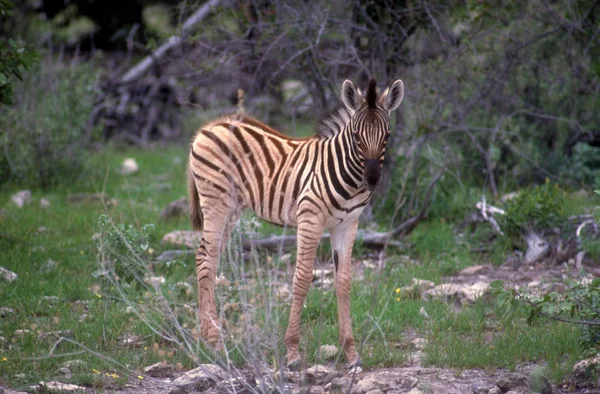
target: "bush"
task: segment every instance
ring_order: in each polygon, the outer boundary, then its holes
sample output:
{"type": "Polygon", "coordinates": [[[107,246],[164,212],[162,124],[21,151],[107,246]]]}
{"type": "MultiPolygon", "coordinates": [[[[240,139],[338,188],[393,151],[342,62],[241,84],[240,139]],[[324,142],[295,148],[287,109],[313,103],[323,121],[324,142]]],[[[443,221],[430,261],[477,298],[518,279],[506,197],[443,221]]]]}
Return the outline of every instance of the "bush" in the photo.
{"type": "Polygon", "coordinates": [[[505,223],[501,226],[509,236],[517,236],[530,231],[542,232],[565,223],[564,206],[565,192],[560,188],[558,184],[553,184],[547,179],[543,185],[535,186],[531,189],[522,191],[518,196],[507,203],[506,214],[503,218],[505,223]]]}
{"type": "MultiPolygon", "coordinates": [[[[23,71],[28,70],[38,60],[38,54],[34,51],[27,50],[23,44],[13,39],[7,39],[0,37],[0,104],[11,104],[13,101],[13,83],[16,79],[23,80],[23,71]]],[[[0,22],[5,18],[11,16],[14,5],[8,0],[0,0],[0,22]]]]}
{"type": "Polygon", "coordinates": [[[94,103],[97,74],[90,65],[75,65],[56,70],[51,66],[40,67],[26,78],[16,106],[4,108],[0,121],[0,184],[12,180],[17,183],[47,188],[62,183],[71,182],[85,174],[86,149],[93,140],[98,129],[88,127],[88,122],[94,103]]]}

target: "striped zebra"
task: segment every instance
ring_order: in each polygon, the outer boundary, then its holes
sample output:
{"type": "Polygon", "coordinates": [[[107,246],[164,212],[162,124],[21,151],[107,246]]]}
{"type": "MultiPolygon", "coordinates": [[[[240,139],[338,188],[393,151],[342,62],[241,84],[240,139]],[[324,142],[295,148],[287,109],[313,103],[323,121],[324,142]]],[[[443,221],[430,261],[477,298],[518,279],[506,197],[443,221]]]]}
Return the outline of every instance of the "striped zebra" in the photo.
{"type": "Polygon", "coordinates": [[[403,82],[397,79],[379,96],[374,79],[370,81],[365,96],[350,80],[343,82],[341,96],[344,105],[317,126],[317,136],[293,139],[252,118],[239,115],[225,116],[207,124],[200,129],[192,143],[189,157],[188,180],[192,224],[197,231],[203,229],[201,243],[196,255],[196,267],[199,295],[200,333],[213,347],[222,345],[214,295],[215,277],[219,260],[234,225],[244,210],[251,209],[261,218],[276,224],[297,227],[297,262],[293,280],[291,313],[285,338],[288,366],[295,369],[300,363],[299,343],[301,309],[312,281],[317,246],[324,231],[329,229],[335,272],[335,289],[338,306],[339,338],[350,366],[360,365],[360,358],[355,348],[350,316],[351,254],[357,230],[359,216],[381,179],[381,168],[390,131],[390,113],[400,105],[404,94],[403,82]]]}

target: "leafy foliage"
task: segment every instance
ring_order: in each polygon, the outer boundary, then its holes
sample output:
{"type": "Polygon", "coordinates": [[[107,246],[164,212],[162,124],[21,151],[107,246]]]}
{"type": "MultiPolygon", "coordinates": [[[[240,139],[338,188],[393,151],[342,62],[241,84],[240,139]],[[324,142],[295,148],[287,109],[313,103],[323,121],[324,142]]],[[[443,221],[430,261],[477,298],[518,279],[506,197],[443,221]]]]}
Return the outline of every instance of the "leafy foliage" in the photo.
{"type": "Polygon", "coordinates": [[[103,266],[103,270],[94,272],[96,277],[103,277],[110,281],[117,281],[124,285],[135,286],[143,280],[146,271],[145,262],[152,237],[152,232],[155,228],[154,224],[144,224],[139,229],[130,224],[126,225],[122,223],[116,225],[104,214],[98,218],[98,226],[101,233],[98,242],[98,257],[103,266]]]}
{"type": "Polygon", "coordinates": [[[503,226],[509,235],[516,235],[521,234],[529,230],[537,230],[539,231],[554,227],[564,222],[564,204],[565,192],[560,188],[558,184],[553,184],[547,179],[543,185],[535,186],[531,189],[522,191],[519,195],[507,203],[506,214],[504,217],[505,222],[503,226]]]}
{"type": "Polygon", "coordinates": [[[62,183],[72,182],[86,173],[87,147],[93,142],[100,125],[91,126],[87,123],[94,104],[97,74],[91,65],[75,65],[56,70],[49,66],[38,68],[35,73],[31,73],[26,80],[17,105],[6,109],[0,120],[0,151],[4,154],[0,159],[0,184],[12,179],[18,183],[46,188],[62,183]]]}
{"type": "Polygon", "coordinates": [[[584,279],[579,282],[572,282],[570,289],[563,294],[555,292],[549,293],[540,298],[524,295],[513,289],[505,289],[501,280],[493,282],[491,286],[497,305],[503,313],[503,317],[510,319],[516,317],[518,311],[525,310],[527,314],[527,320],[528,324],[534,324],[541,318],[548,318],[564,322],[582,325],[583,329],[582,342],[584,348],[592,354],[597,353],[600,348],[600,279],[596,278],[592,280],[584,279]]]}
{"type": "MultiPolygon", "coordinates": [[[[38,55],[35,51],[27,50],[23,43],[12,39],[7,39],[0,36],[0,104],[9,104],[13,103],[13,90],[12,85],[15,79],[23,80],[23,72],[30,69],[34,63],[38,61],[38,55]]],[[[0,0],[0,20],[11,16],[14,6],[10,0],[0,0]]]]}

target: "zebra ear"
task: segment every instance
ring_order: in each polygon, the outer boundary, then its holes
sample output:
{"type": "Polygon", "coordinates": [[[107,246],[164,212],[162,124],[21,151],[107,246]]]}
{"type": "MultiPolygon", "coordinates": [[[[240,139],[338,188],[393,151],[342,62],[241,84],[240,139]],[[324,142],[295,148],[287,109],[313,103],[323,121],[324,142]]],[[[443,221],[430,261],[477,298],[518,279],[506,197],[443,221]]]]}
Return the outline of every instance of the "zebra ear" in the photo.
{"type": "Polygon", "coordinates": [[[403,99],[404,93],[404,88],[402,80],[397,80],[391,84],[381,96],[379,100],[380,104],[386,109],[390,112],[396,109],[401,103],[403,99]]]}
{"type": "Polygon", "coordinates": [[[357,110],[361,103],[361,94],[354,84],[349,80],[345,80],[343,84],[342,89],[341,97],[344,104],[347,108],[353,111],[357,110]]]}

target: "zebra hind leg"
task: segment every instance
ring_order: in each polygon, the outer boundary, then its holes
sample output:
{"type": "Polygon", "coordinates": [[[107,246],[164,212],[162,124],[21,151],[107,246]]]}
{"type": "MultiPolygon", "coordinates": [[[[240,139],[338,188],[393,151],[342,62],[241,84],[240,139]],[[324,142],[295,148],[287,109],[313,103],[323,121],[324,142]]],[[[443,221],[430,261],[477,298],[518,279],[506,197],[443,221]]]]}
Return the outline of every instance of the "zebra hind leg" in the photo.
{"type": "Polygon", "coordinates": [[[196,272],[198,284],[200,331],[201,336],[206,340],[209,345],[218,349],[222,348],[221,326],[216,309],[215,296],[215,282],[218,265],[221,256],[227,244],[228,237],[232,227],[228,218],[229,215],[217,215],[210,212],[204,216],[204,230],[202,236],[201,243],[196,256],[196,272]]]}

